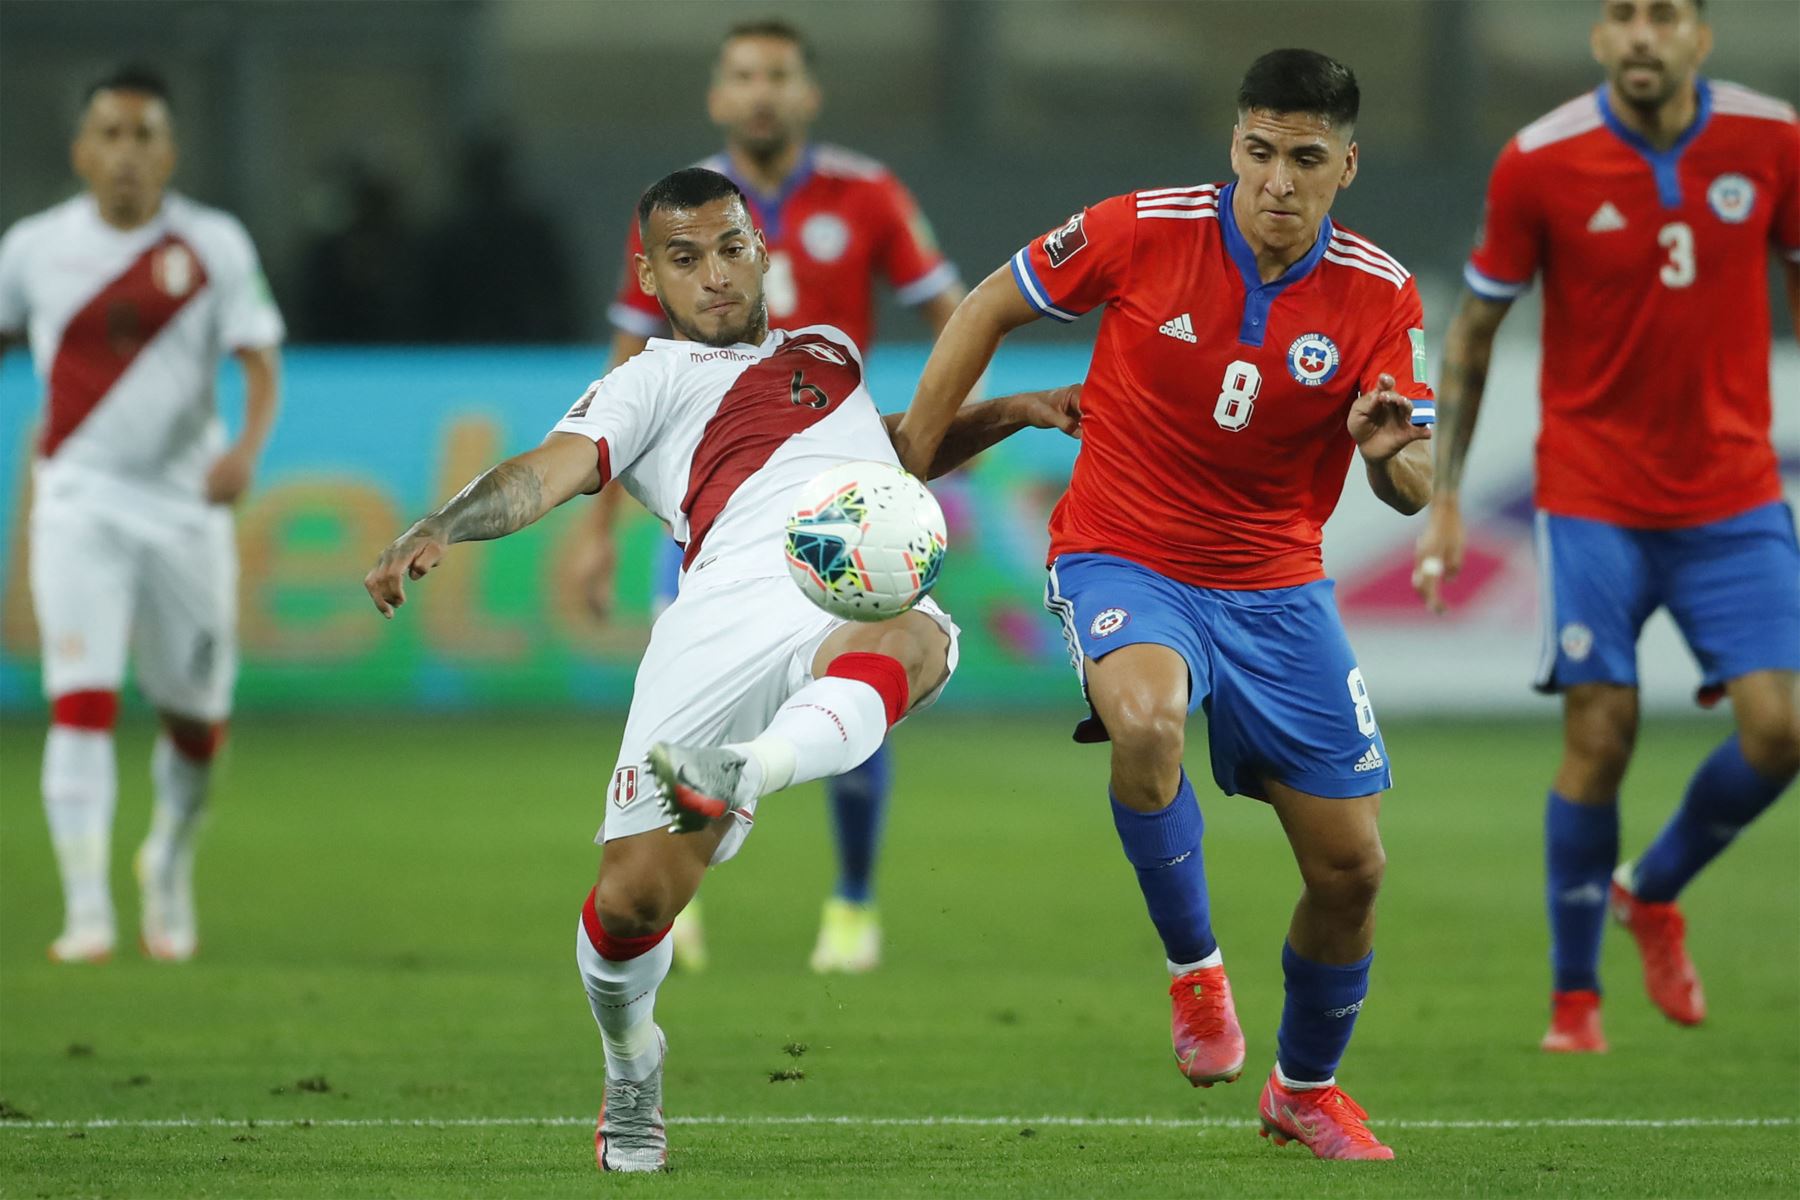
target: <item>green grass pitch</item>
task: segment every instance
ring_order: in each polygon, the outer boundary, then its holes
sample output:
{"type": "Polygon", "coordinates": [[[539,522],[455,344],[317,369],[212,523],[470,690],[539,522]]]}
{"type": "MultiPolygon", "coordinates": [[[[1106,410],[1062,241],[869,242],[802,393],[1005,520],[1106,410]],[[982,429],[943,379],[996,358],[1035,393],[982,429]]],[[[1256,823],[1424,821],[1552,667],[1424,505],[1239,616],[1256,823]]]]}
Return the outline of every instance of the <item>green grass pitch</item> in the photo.
{"type": "MultiPolygon", "coordinates": [[[[1628,939],[1608,933],[1607,1057],[1551,1058],[1534,1049],[1547,1013],[1539,825],[1556,742],[1551,724],[1392,722],[1388,736],[1400,780],[1383,813],[1389,861],[1371,998],[1340,1076],[1400,1155],[1394,1164],[1325,1164],[1257,1138],[1252,1123],[1280,1007],[1279,945],[1298,883],[1273,815],[1256,803],[1202,793],[1216,919],[1252,1052],[1244,1080],[1204,1092],[1186,1086],[1172,1064],[1161,953],[1117,848],[1104,801],[1105,753],[1069,744],[1064,723],[937,712],[897,735],[899,785],[880,882],[889,961],[875,976],[818,979],[804,965],[832,868],[817,786],[766,800],[756,835],[705,891],[713,968],[666,984],[658,1015],[672,1042],[666,1082],[672,1169],[666,1177],[602,1178],[594,1172],[590,1122],[600,1094],[600,1049],[572,963],[578,907],[593,875],[595,826],[619,730],[606,718],[246,720],[236,730],[200,863],[203,953],[183,968],[147,964],[129,947],[105,967],[52,967],[43,957],[60,908],[35,785],[40,727],[13,720],[0,731],[0,1196],[458,1196],[725,1195],[1792,1196],[1800,1170],[1800,814],[1791,794],[1690,891],[1685,904],[1712,1014],[1701,1029],[1674,1028],[1648,1006],[1628,939]]],[[[1625,848],[1641,849],[1724,723],[1649,721],[1625,792],[1625,848]]],[[[129,856],[147,821],[147,729],[135,721],[120,736],[122,791],[114,873],[124,929],[135,928],[129,856]]]]}

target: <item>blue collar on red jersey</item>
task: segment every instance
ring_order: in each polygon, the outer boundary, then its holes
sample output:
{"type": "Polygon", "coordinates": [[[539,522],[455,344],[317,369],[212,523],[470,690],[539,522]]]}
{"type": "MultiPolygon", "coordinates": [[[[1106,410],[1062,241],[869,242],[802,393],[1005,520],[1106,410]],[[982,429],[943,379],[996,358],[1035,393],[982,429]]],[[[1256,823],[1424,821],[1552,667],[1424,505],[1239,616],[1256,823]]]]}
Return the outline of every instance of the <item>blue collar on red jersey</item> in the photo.
{"type": "Polygon", "coordinates": [[[1697,105],[1695,118],[1668,150],[1658,150],[1639,134],[1625,125],[1611,108],[1607,85],[1603,84],[1596,91],[1597,104],[1603,122],[1610,131],[1647,160],[1653,171],[1661,204],[1666,208],[1680,208],[1682,195],[1679,173],[1679,161],[1682,154],[1708,123],[1712,109],[1712,89],[1709,81],[1704,78],[1696,78],[1697,105]]]}
{"type": "Polygon", "coordinates": [[[1236,182],[1222,189],[1219,202],[1220,224],[1225,248],[1241,273],[1246,291],[1244,307],[1240,320],[1239,343],[1261,347],[1267,330],[1268,315],[1274,301],[1286,288],[1307,277],[1323,258],[1333,233],[1333,226],[1328,216],[1323,218],[1314,243],[1310,250],[1276,279],[1266,283],[1261,280],[1254,253],[1237,224],[1233,204],[1236,182]]]}
{"type": "Polygon", "coordinates": [[[803,184],[811,177],[815,169],[815,150],[809,145],[803,151],[794,169],[772,194],[763,193],[737,174],[727,152],[716,157],[722,162],[718,169],[735,183],[745,195],[752,207],[752,216],[756,218],[768,242],[773,242],[779,239],[786,204],[803,184]]]}

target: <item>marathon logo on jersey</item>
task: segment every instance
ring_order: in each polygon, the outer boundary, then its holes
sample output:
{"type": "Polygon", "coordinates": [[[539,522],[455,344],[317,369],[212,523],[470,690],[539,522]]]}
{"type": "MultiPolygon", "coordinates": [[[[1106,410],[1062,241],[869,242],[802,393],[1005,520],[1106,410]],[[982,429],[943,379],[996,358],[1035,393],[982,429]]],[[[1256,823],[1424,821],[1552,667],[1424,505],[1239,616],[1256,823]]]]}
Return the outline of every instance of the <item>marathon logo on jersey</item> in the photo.
{"type": "Polygon", "coordinates": [[[638,767],[633,765],[619,768],[614,774],[609,791],[609,800],[615,806],[623,810],[636,800],[638,795],[638,767]]]}
{"type": "Polygon", "coordinates": [[[799,341],[793,347],[825,362],[838,366],[846,366],[849,361],[848,357],[836,347],[820,341],[799,341]]]}
{"type": "Polygon", "coordinates": [[[1754,207],[1756,194],[1753,182],[1742,174],[1728,173],[1716,178],[1709,187],[1707,193],[1708,205],[1721,221],[1732,224],[1742,223],[1748,219],[1754,207]]]}
{"type": "Polygon", "coordinates": [[[1043,247],[1052,268],[1059,268],[1088,244],[1084,226],[1085,212],[1075,214],[1064,226],[1045,236],[1043,247]]]}
{"type": "Polygon", "coordinates": [[[1121,608],[1113,607],[1104,610],[1095,616],[1090,625],[1090,635],[1097,638],[1105,638],[1119,631],[1129,623],[1130,617],[1127,611],[1121,608]]]}
{"type": "Polygon", "coordinates": [[[1294,379],[1303,386],[1314,387],[1324,384],[1334,376],[1340,362],[1340,353],[1334,342],[1323,333],[1310,332],[1301,335],[1291,343],[1287,353],[1288,366],[1294,379]]]}

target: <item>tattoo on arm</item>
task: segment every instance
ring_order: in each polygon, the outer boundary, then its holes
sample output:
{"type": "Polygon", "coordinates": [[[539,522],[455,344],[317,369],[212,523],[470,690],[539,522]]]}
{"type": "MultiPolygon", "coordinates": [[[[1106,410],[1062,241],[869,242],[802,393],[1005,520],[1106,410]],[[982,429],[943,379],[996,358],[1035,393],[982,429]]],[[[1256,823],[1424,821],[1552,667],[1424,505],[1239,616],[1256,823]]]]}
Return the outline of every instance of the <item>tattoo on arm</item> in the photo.
{"type": "Polygon", "coordinates": [[[1453,492],[1459,489],[1486,385],[1495,333],[1507,309],[1467,294],[1447,339],[1442,393],[1438,407],[1436,477],[1435,486],[1440,491],[1453,492]]]}
{"type": "Polygon", "coordinates": [[[420,523],[435,524],[446,541],[451,543],[494,539],[513,533],[540,518],[547,510],[543,496],[542,481],[530,465],[510,460],[500,463],[474,479],[454,497],[420,523]]]}

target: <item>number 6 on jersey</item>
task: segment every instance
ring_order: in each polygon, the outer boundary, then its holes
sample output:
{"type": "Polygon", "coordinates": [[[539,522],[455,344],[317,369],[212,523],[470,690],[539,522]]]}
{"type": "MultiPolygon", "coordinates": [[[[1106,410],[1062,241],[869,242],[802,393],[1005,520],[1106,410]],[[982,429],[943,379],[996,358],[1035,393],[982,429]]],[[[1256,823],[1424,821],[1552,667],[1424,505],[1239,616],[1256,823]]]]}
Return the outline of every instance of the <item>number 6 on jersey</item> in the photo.
{"type": "Polygon", "coordinates": [[[1224,429],[1235,432],[1244,428],[1249,422],[1261,383],[1260,373],[1255,364],[1241,360],[1235,360],[1227,366],[1214,413],[1216,422],[1224,429]]]}

